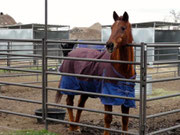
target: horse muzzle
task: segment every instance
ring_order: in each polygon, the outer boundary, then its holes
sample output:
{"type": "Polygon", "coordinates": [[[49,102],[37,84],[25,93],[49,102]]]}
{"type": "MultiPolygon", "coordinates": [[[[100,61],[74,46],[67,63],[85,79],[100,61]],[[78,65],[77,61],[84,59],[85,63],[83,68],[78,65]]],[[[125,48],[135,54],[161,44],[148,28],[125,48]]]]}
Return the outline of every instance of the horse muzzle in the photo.
{"type": "Polygon", "coordinates": [[[111,53],[112,53],[114,49],[114,45],[111,41],[111,43],[107,43],[106,46],[108,52],[111,53]]]}

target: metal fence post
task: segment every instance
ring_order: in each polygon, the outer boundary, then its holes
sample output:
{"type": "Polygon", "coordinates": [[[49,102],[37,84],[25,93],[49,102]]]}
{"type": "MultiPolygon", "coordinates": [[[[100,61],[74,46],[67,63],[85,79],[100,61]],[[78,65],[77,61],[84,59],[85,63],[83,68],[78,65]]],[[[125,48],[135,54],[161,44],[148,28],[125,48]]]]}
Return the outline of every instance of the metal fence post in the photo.
{"type": "Polygon", "coordinates": [[[46,39],[42,39],[42,111],[43,109],[42,113],[43,111],[42,115],[43,119],[45,122],[45,129],[48,129],[47,120],[46,121],[47,113],[47,72],[46,74],[47,68],[47,60],[46,56],[47,50],[46,39]]]}
{"type": "Polygon", "coordinates": [[[48,109],[47,108],[48,97],[47,94],[47,81],[48,83],[47,76],[47,72],[46,74],[47,68],[47,56],[46,58],[47,54],[47,31],[48,15],[48,0],[45,0],[45,24],[44,33],[43,46],[42,55],[43,53],[42,71],[43,69],[42,73],[43,73],[42,77],[43,81],[43,90],[42,95],[43,93],[42,97],[43,95],[43,109],[44,107],[43,112],[44,112],[43,119],[45,122],[45,129],[48,130],[47,114],[48,109]]]}
{"type": "Polygon", "coordinates": [[[139,134],[141,135],[145,135],[146,131],[146,86],[147,70],[147,48],[146,44],[142,43],[141,42],[142,47],[141,45],[141,58],[140,73],[140,108],[139,112],[140,110],[140,114],[139,118],[140,116],[139,127],[139,134]]]}

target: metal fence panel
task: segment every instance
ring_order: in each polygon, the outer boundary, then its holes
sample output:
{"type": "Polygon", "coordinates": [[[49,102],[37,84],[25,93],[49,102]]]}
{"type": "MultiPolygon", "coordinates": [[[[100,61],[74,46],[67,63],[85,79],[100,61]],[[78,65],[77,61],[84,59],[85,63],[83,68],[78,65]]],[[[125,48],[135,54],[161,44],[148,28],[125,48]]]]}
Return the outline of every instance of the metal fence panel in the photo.
{"type": "MultiPolygon", "coordinates": [[[[155,33],[155,29],[151,28],[133,28],[132,31],[135,44],[136,43],[143,43],[141,42],[148,43],[154,43],[155,39],[154,40],[155,35],[154,37],[155,33]]],[[[147,55],[147,61],[150,62],[154,61],[154,52],[153,48],[148,48],[147,55]]],[[[136,61],[139,62],[140,60],[140,48],[136,48],[135,53],[136,57],[136,61]]]]}
{"type": "Polygon", "coordinates": [[[33,30],[31,29],[0,29],[0,38],[3,39],[33,39],[33,30]]]}
{"type": "MultiPolygon", "coordinates": [[[[156,30],[155,33],[155,42],[180,42],[180,31],[178,30],[156,30]]],[[[178,58],[178,47],[173,48],[175,49],[169,49],[163,50],[165,49],[160,50],[156,50],[155,53],[155,59],[156,61],[161,60],[177,60],[178,58]],[[159,55],[163,55],[161,54],[166,54],[168,55],[158,56],[159,55]]],[[[155,47],[155,49],[160,49],[159,47],[155,47]]]]}
{"type": "MultiPolygon", "coordinates": [[[[0,32],[0,38],[3,39],[33,39],[33,30],[31,29],[1,29],[0,32]]],[[[9,44],[10,45],[9,48],[10,50],[14,50],[17,49],[15,50],[26,49],[30,49],[32,50],[33,48],[33,43],[23,43],[18,42],[9,44]]],[[[8,43],[0,43],[0,49],[8,49],[8,43]]],[[[15,53],[22,54],[29,54],[27,53],[32,54],[33,52],[34,51],[24,51],[22,52],[17,52],[15,53]]]]}
{"type": "MultiPolygon", "coordinates": [[[[49,39],[60,39],[58,40],[63,39],[69,39],[69,31],[49,31],[47,32],[48,36],[47,34],[48,38],[49,39]]],[[[33,35],[34,33],[34,39],[40,39],[44,38],[44,31],[42,31],[38,30],[40,31],[34,31],[33,35]]]]}

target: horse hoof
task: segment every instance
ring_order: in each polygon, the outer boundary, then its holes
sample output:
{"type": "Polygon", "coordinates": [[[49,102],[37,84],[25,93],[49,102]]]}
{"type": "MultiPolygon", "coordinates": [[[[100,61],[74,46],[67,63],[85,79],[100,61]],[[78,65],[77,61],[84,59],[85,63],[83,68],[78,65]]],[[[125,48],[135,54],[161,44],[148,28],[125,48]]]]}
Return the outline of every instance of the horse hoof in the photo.
{"type": "Polygon", "coordinates": [[[79,133],[81,133],[81,131],[79,127],[80,126],[76,126],[75,128],[74,126],[74,132],[79,133]]]}
{"type": "Polygon", "coordinates": [[[69,131],[77,132],[81,132],[80,128],[78,127],[80,126],[70,126],[69,129],[69,131]]]}
{"type": "Polygon", "coordinates": [[[74,131],[77,132],[81,133],[81,131],[79,127],[77,130],[74,131]]]}
{"type": "Polygon", "coordinates": [[[82,135],[81,130],[79,129],[74,130],[72,131],[73,130],[69,131],[71,130],[68,131],[68,135],[82,135]]]}

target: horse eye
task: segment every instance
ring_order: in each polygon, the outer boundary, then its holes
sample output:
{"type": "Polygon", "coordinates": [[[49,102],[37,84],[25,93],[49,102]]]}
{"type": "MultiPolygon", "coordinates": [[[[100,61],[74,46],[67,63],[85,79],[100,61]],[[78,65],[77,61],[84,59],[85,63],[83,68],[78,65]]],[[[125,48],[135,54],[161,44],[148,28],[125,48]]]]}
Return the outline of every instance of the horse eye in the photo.
{"type": "Polygon", "coordinates": [[[124,31],[125,31],[126,28],[125,27],[121,27],[121,30],[124,31]]]}

